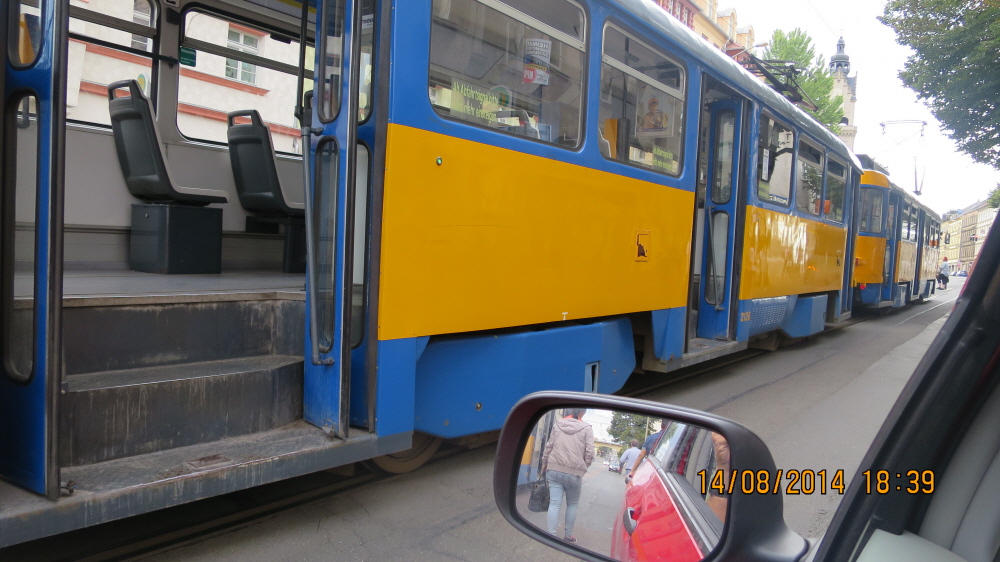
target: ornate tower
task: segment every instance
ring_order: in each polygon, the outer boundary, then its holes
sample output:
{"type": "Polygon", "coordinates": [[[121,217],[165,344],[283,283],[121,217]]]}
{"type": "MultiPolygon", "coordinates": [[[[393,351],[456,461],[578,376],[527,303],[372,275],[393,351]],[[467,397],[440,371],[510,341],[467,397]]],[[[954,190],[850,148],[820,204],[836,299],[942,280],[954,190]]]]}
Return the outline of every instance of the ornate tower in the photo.
{"type": "Polygon", "coordinates": [[[837,43],[837,53],[830,58],[830,70],[834,80],[834,85],[831,93],[834,97],[838,95],[843,96],[843,103],[844,117],[841,122],[839,136],[852,151],[854,150],[854,142],[857,129],[854,123],[856,98],[856,84],[857,76],[849,77],[850,69],[850,58],[845,52],[845,42],[842,36],[837,43]]]}

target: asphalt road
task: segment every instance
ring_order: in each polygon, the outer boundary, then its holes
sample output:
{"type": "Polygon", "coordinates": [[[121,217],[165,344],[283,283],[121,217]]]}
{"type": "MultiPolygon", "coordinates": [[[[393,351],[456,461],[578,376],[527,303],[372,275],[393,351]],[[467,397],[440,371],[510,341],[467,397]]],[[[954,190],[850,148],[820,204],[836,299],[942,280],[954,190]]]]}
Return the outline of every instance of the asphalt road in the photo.
{"type": "MultiPolygon", "coordinates": [[[[962,278],[954,278],[950,288],[928,303],[912,306],[772,352],[648,393],[644,398],[700,409],[736,420],[752,429],[768,444],[780,469],[844,471],[848,483],[906,381],[948,314],[961,286],[962,278]]],[[[573,559],[542,546],[510,527],[496,511],[492,489],[493,446],[486,446],[427,466],[417,471],[301,506],[202,541],[144,559],[153,562],[388,561],[478,561],[567,560],[573,559]]],[[[795,531],[810,538],[822,535],[841,498],[829,489],[827,494],[785,496],[786,520],[795,531]]],[[[581,502],[603,507],[616,504],[620,475],[608,472],[598,458],[587,477],[594,484],[581,502]]],[[[576,533],[584,545],[611,525],[610,508],[581,510],[576,533]]],[[[598,539],[593,548],[604,550],[598,539]]],[[[545,514],[536,514],[540,526],[545,514]]]]}

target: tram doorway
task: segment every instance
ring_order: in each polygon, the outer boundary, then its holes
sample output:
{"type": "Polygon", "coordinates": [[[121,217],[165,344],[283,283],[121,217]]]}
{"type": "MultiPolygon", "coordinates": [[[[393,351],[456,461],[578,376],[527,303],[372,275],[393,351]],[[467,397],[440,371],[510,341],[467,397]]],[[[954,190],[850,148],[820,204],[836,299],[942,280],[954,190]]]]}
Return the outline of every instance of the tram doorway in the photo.
{"type": "Polygon", "coordinates": [[[734,341],[733,303],[738,281],[738,226],[740,222],[742,205],[745,201],[746,167],[745,135],[746,123],[746,99],[711,78],[706,78],[702,99],[698,146],[699,156],[695,213],[689,305],[687,354],[711,350],[720,343],[734,341]]]}

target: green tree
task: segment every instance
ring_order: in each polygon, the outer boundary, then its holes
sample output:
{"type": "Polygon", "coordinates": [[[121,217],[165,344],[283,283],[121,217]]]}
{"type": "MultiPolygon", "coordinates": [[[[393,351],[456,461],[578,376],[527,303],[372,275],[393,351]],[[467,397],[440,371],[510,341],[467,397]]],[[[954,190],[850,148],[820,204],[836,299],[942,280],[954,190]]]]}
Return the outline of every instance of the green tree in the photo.
{"type": "Polygon", "coordinates": [[[817,106],[817,111],[802,108],[819,122],[835,133],[839,133],[840,123],[844,116],[843,109],[843,96],[831,96],[835,80],[829,71],[825,57],[821,54],[816,54],[811,37],[799,27],[787,33],[779,29],[774,31],[768,47],[760,58],[768,60],[792,61],[803,72],[795,79],[801,89],[817,106]]]}
{"type": "Polygon", "coordinates": [[[1000,114],[995,110],[1000,92],[1000,65],[996,56],[1000,49],[1000,3],[993,0],[889,0],[880,21],[897,32],[897,42],[914,50],[899,75],[904,84],[914,90],[929,107],[961,150],[977,161],[1000,168],[1000,114]]]}
{"type": "Polygon", "coordinates": [[[987,203],[990,208],[996,208],[1000,207],[1000,183],[998,183],[996,187],[992,190],[988,196],[987,203]]]}
{"type": "Polygon", "coordinates": [[[647,426],[651,421],[648,416],[635,415],[627,412],[614,412],[611,423],[608,428],[608,432],[616,442],[627,446],[632,439],[638,440],[640,444],[644,441],[646,436],[647,426]]]}

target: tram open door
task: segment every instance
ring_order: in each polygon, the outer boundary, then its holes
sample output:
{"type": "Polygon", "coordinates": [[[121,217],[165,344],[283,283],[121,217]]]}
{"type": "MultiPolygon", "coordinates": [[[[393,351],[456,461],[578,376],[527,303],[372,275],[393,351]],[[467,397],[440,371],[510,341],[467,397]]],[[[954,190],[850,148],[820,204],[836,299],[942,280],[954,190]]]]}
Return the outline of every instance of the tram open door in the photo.
{"type": "Polygon", "coordinates": [[[702,351],[712,347],[714,342],[727,342],[735,339],[735,327],[733,316],[736,287],[737,228],[742,202],[746,199],[741,187],[745,182],[745,154],[742,137],[745,123],[743,98],[708,79],[702,115],[703,124],[699,138],[699,153],[703,163],[700,167],[704,183],[704,206],[696,209],[696,241],[693,262],[693,273],[700,282],[693,285],[692,304],[696,305],[697,317],[689,331],[688,353],[702,351]]]}
{"type": "Polygon", "coordinates": [[[54,0],[13,1],[0,8],[0,39],[4,54],[4,72],[0,72],[0,87],[3,93],[3,123],[0,171],[0,288],[0,365],[0,477],[55,500],[60,492],[59,469],[56,458],[57,412],[61,368],[60,325],[61,319],[63,159],[65,111],[65,50],[65,40],[68,3],[54,0]]]}

